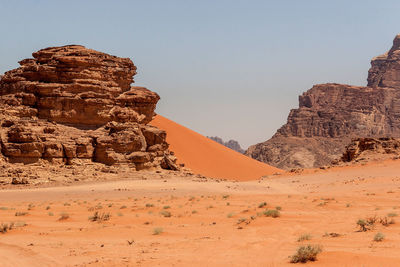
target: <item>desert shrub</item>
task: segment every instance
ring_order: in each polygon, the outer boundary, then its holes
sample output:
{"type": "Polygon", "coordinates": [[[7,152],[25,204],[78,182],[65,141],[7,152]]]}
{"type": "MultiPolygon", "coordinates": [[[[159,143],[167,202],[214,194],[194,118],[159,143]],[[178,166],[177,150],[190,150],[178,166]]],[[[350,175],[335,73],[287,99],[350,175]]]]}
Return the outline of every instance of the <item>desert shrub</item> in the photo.
{"type": "Polygon", "coordinates": [[[304,234],[300,236],[297,241],[300,242],[307,240],[311,240],[312,236],[309,234],[304,234]]]}
{"type": "Polygon", "coordinates": [[[390,213],[386,216],[391,217],[396,217],[399,215],[396,213],[390,213]]]}
{"type": "Polygon", "coordinates": [[[275,218],[280,217],[280,212],[277,210],[267,210],[262,213],[265,215],[265,216],[275,218]]]}
{"type": "Polygon", "coordinates": [[[70,217],[68,213],[61,213],[59,219],[58,220],[60,221],[68,219],[70,217]]]}
{"type": "Polygon", "coordinates": [[[279,211],[283,209],[282,208],[281,206],[276,206],[275,209],[279,211]]]}
{"type": "Polygon", "coordinates": [[[154,207],[154,204],[148,203],[147,202],[146,207],[154,207]]]}
{"type": "Polygon", "coordinates": [[[93,215],[88,218],[90,220],[88,221],[96,222],[94,221],[100,222],[107,221],[109,220],[111,216],[110,213],[99,213],[97,210],[93,215]]]}
{"type": "Polygon", "coordinates": [[[16,211],[15,216],[24,216],[28,214],[28,212],[17,212],[16,211]]]}
{"type": "Polygon", "coordinates": [[[314,261],[317,259],[317,255],[322,252],[322,250],[321,246],[317,245],[308,245],[304,246],[300,246],[297,250],[296,254],[294,254],[291,258],[291,263],[305,263],[309,261],[314,261]]]}
{"type": "Polygon", "coordinates": [[[170,206],[167,205],[162,208],[164,209],[170,209],[170,206]]]}
{"type": "Polygon", "coordinates": [[[153,231],[153,235],[158,235],[162,233],[163,233],[163,228],[161,228],[157,227],[159,228],[154,228],[153,231]]]}
{"type": "Polygon", "coordinates": [[[258,207],[258,208],[262,208],[266,206],[267,206],[267,202],[263,202],[259,204],[258,207]]]}
{"type": "Polygon", "coordinates": [[[4,233],[3,234],[9,231],[10,230],[12,230],[14,226],[14,224],[12,221],[11,223],[7,224],[9,223],[1,223],[0,228],[0,233],[4,233]]]}
{"type": "Polygon", "coordinates": [[[359,219],[357,222],[358,227],[359,225],[360,231],[365,231],[369,230],[368,226],[367,228],[368,224],[366,221],[367,220],[359,219]]]}
{"type": "Polygon", "coordinates": [[[171,212],[164,210],[160,212],[161,215],[165,217],[171,217],[171,212]]]}
{"type": "Polygon", "coordinates": [[[376,242],[380,242],[384,240],[385,236],[381,233],[380,232],[375,235],[373,240],[376,242]]]}

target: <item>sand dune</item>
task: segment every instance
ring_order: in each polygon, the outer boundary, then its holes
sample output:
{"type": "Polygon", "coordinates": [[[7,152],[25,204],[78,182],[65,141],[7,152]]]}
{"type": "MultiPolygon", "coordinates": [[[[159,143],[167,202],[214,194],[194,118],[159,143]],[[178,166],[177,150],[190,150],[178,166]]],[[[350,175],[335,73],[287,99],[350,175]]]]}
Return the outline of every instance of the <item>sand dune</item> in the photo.
{"type": "Polygon", "coordinates": [[[180,163],[185,163],[185,166],[191,169],[195,172],[206,176],[230,179],[235,179],[241,181],[252,180],[257,179],[264,175],[272,174],[281,171],[281,170],[250,158],[228,148],[202,135],[172,121],[158,114],[150,124],[160,128],[167,132],[167,141],[170,145],[170,149],[174,151],[180,163]]]}

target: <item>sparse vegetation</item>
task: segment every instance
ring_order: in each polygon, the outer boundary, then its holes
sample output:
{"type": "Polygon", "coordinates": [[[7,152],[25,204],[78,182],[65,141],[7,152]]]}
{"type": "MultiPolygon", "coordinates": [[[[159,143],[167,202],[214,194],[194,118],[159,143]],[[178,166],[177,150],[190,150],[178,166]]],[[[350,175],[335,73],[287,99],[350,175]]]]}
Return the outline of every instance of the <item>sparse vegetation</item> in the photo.
{"type": "Polygon", "coordinates": [[[396,217],[399,215],[396,213],[390,213],[386,215],[389,217],[396,217]]]}
{"type": "Polygon", "coordinates": [[[314,261],[317,259],[317,255],[322,252],[322,250],[321,246],[317,245],[307,245],[305,246],[300,246],[297,250],[296,254],[294,254],[291,258],[290,262],[293,263],[305,263],[309,261],[314,261]]]}
{"type": "Polygon", "coordinates": [[[59,219],[58,220],[60,221],[68,219],[70,217],[68,213],[61,213],[59,219]]]}
{"type": "Polygon", "coordinates": [[[265,215],[265,216],[275,218],[280,217],[280,212],[277,210],[267,210],[262,213],[265,215]]]}
{"type": "Polygon", "coordinates": [[[165,217],[171,217],[171,212],[164,210],[160,212],[161,215],[165,217]]]}
{"type": "Polygon", "coordinates": [[[297,241],[300,242],[307,240],[311,240],[312,236],[309,234],[302,234],[298,239],[297,241]]]}
{"type": "Polygon", "coordinates": [[[380,232],[375,235],[373,240],[376,242],[380,242],[384,240],[385,236],[381,233],[380,232]]]}
{"type": "Polygon", "coordinates": [[[17,212],[16,211],[15,216],[24,216],[28,214],[28,212],[17,212]]]}
{"type": "Polygon", "coordinates": [[[10,223],[1,223],[0,228],[0,233],[4,233],[3,234],[9,231],[10,230],[12,230],[14,226],[14,223],[12,222],[10,223]]]}
{"type": "Polygon", "coordinates": [[[281,206],[276,206],[275,209],[279,211],[283,209],[282,208],[281,206]]]}
{"type": "Polygon", "coordinates": [[[162,233],[163,233],[163,228],[157,227],[159,228],[154,228],[153,231],[153,235],[158,235],[162,233]]]}
{"type": "Polygon", "coordinates": [[[259,204],[258,207],[259,208],[263,208],[267,206],[267,202],[263,202],[259,204]]]}
{"type": "Polygon", "coordinates": [[[97,210],[93,215],[88,218],[90,220],[88,221],[96,222],[94,221],[101,222],[107,221],[109,220],[111,216],[110,213],[99,213],[97,210]]]}
{"type": "Polygon", "coordinates": [[[164,206],[163,209],[170,209],[170,206],[166,205],[168,206],[164,206]]]}
{"type": "Polygon", "coordinates": [[[149,207],[154,207],[154,204],[148,203],[144,206],[149,207]]]}

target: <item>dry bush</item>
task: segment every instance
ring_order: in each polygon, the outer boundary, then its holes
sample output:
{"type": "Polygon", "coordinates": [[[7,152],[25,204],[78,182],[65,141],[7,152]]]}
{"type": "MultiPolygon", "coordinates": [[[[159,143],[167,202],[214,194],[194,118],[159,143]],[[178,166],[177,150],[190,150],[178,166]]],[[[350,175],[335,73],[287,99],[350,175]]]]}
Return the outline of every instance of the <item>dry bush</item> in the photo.
{"type": "Polygon", "coordinates": [[[291,263],[305,263],[309,261],[314,261],[317,259],[317,255],[322,252],[322,247],[319,245],[307,245],[305,246],[300,246],[297,250],[296,254],[294,254],[291,258],[291,263]]]}

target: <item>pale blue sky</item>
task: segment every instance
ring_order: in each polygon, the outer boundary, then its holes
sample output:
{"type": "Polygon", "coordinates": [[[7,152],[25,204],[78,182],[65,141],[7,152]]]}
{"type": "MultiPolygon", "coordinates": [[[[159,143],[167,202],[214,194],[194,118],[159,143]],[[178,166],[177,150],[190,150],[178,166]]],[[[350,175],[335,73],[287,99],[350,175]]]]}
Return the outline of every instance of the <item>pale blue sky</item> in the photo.
{"type": "Polygon", "coordinates": [[[355,1],[294,0],[266,1],[204,0],[200,1],[182,0],[110,1],[0,0],[0,74],[18,66],[17,61],[31,56],[32,52],[45,47],[69,44],[81,44],[94,49],[123,57],[130,57],[138,68],[136,83],[159,93],[161,97],[157,112],[205,135],[217,135],[225,139],[237,139],[244,147],[268,139],[285,122],[290,109],[297,107],[297,95],[318,83],[333,82],[365,85],[371,58],[388,50],[395,35],[400,32],[400,1],[381,1],[363,0],[355,1]]]}

